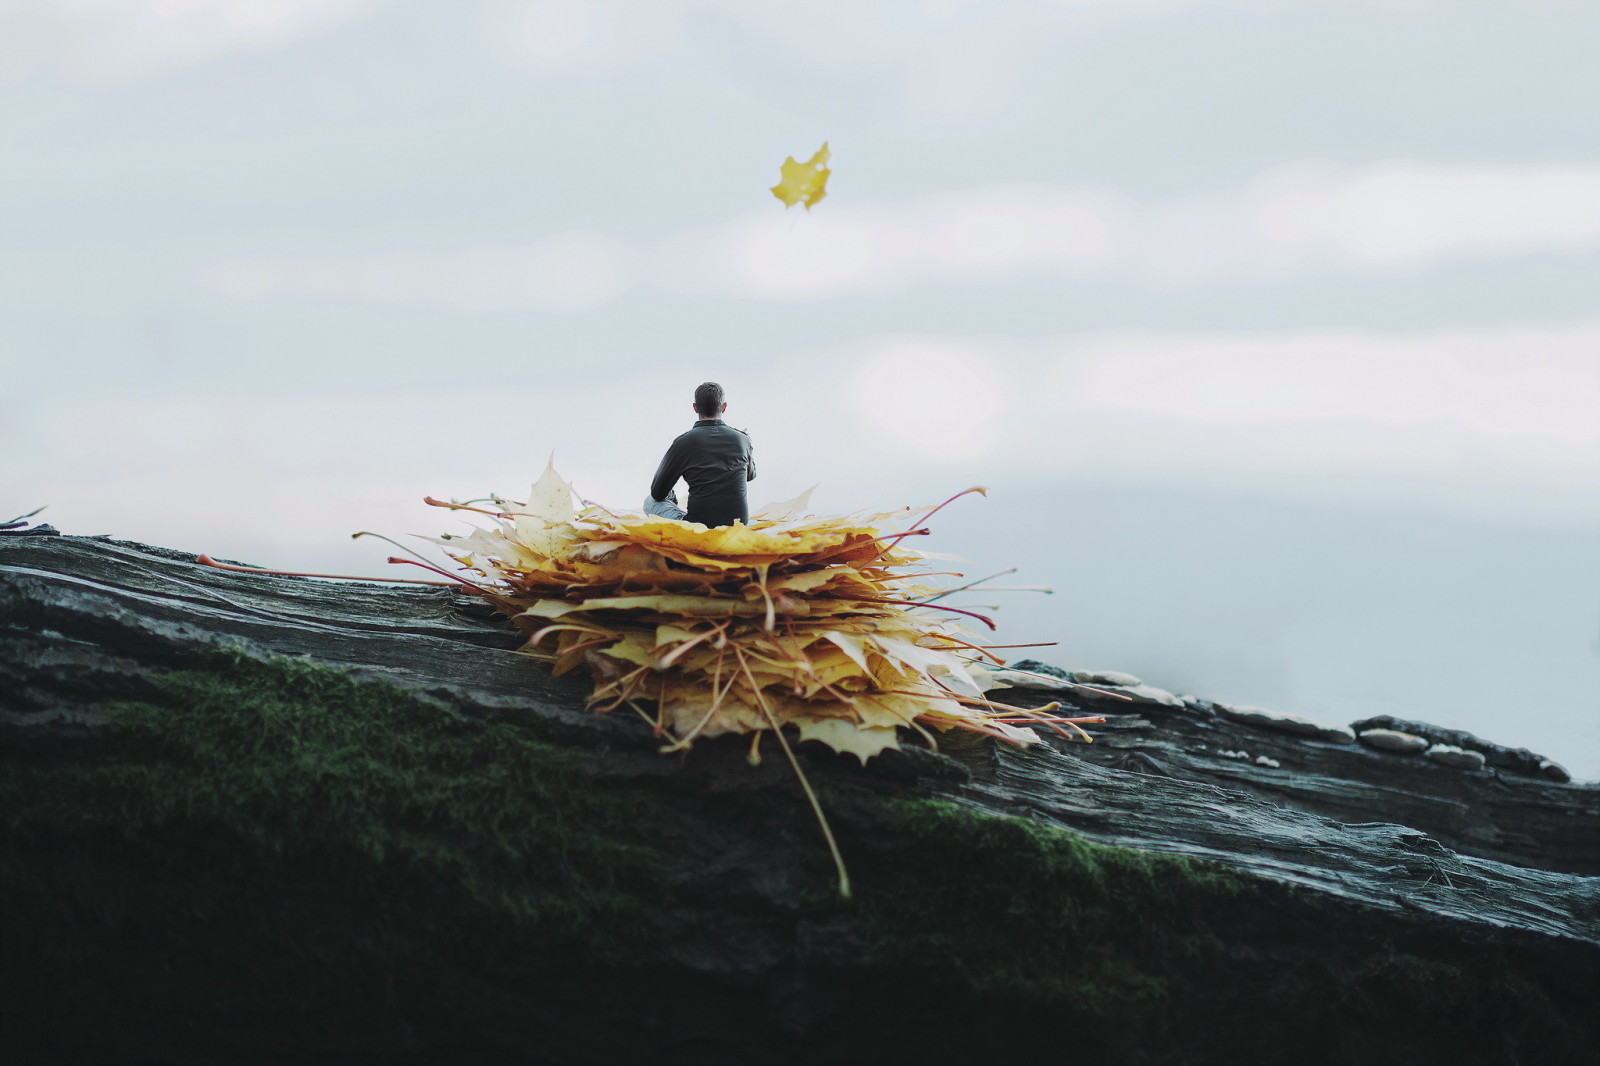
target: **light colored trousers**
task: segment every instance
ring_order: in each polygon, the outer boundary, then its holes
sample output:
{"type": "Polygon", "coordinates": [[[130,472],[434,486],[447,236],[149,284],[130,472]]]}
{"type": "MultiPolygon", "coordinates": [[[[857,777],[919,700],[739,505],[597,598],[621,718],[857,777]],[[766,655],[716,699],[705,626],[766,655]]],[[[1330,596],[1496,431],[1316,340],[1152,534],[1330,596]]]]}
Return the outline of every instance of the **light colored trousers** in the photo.
{"type": "Polygon", "coordinates": [[[666,500],[658,500],[648,495],[644,499],[643,508],[646,513],[671,519],[684,520],[688,513],[677,505],[676,491],[669,491],[666,500]]]}

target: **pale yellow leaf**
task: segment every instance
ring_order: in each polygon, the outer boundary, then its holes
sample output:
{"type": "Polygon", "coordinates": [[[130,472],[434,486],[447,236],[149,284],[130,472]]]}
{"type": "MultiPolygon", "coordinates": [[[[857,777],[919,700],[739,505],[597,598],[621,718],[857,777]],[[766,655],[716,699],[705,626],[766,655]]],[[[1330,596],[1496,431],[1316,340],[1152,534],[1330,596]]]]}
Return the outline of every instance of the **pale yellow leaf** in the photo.
{"type": "Polygon", "coordinates": [[[521,612],[521,616],[553,619],[589,609],[586,604],[577,604],[554,600],[541,600],[531,605],[521,612]]]}
{"type": "Polygon", "coordinates": [[[844,718],[825,718],[803,718],[794,720],[802,740],[817,740],[842,754],[853,754],[864,764],[870,758],[889,748],[900,748],[895,728],[862,727],[844,718]]]}
{"type": "Polygon", "coordinates": [[[826,184],[831,172],[827,165],[831,157],[828,145],[826,141],[808,162],[801,163],[789,156],[782,165],[780,182],[769,190],[789,208],[800,202],[808,210],[826,195],[826,184]]]}
{"type": "Polygon", "coordinates": [[[752,514],[752,521],[761,520],[776,522],[788,520],[799,516],[809,504],[810,498],[819,485],[813,485],[798,496],[790,500],[765,504],[752,514]]]}
{"type": "Polygon", "coordinates": [[[572,500],[572,486],[555,471],[552,461],[531,489],[527,501],[519,510],[540,520],[545,524],[570,523],[575,516],[572,500]]]}

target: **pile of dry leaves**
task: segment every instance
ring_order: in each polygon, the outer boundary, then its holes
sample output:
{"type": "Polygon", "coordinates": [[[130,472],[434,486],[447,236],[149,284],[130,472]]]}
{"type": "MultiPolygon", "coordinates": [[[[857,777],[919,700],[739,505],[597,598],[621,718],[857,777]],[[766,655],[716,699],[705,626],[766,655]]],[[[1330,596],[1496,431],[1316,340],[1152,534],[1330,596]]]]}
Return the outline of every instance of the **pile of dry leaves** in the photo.
{"type": "Polygon", "coordinates": [[[1076,721],[1053,714],[1054,707],[1030,710],[997,704],[984,697],[981,660],[1000,661],[957,623],[974,615],[925,602],[941,592],[931,558],[904,545],[920,528],[896,531],[890,523],[918,512],[842,517],[798,517],[806,498],[766,508],[746,524],[715,528],[639,513],[616,514],[596,506],[575,509],[572,488],[552,468],[535,484],[526,503],[493,498],[486,507],[429,500],[434,504],[488,517],[488,528],[435,541],[472,576],[468,581],[530,635],[524,652],[551,661],[557,674],[585,666],[596,682],[589,702],[600,712],[629,707],[649,721],[670,752],[703,737],[748,733],[753,759],[769,733],[783,743],[782,726],[863,760],[900,744],[902,728],[932,743],[937,732],[962,728],[1022,745],[1037,741],[1028,723],[1077,730],[1076,721]]]}
{"type": "MultiPolygon", "coordinates": [[[[807,793],[837,867],[841,894],[850,895],[844,863],[820,805],[782,729],[862,760],[900,746],[903,729],[936,746],[935,733],[959,728],[1021,745],[1038,742],[1031,725],[1089,739],[1079,726],[1104,717],[1062,717],[1056,704],[1030,709],[991,702],[984,691],[997,687],[983,663],[1002,664],[992,645],[979,645],[959,623],[963,617],[994,625],[980,614],[931,602],[952,591],[929,579],[962,576],[930,569],[936,557],[904,546],[938,507],[865,516],[801,516],[810,494],[756,513],[749,523],[717,528],[640,513],[617,514],[596,505],[574,508],[572,487],[550,467],[521,503],[494,497],[481,501],[427,503],[491,519],[469,535],[432,538],[464,571],[454,575],[422,559],[419,564],[488,598],[530,637],[521,651],[551,662],[557,675],[585,666],[596,682],[588,702],[602,713],[626,706],[648,721],[668,752],[685,749],[700,737],[749,734],[751,762],[757,762],[762,737],[774,737],[807,793]],[[895,524],[914,515],[918,520],[901,530],[895,524]]],[[[288,574],[218,562],[201,554],[200,563],[245,573],[288,574]]]]}
{"type": "MultiPolygon", "coordinates": [[[[615,513],[593,504],[577,510],[572,487],[549,467],[524,501],[426,502],[491,520],[468,535],[432,538],[463,570],[453,575],[423,560],[419,564],[486,597],[530,636],[523,652],[551,662],[557,675],[585,666],[596,683],[588,702],[602,713],[628,707],[649,722],[667,752],[685,749],[700,737],[749,734],[751,762],[759,761],[762,738],[775,738],[805,790],[837,865],[841,893],[849,896],[848,877],[825,815],[782,729],[866,761],[914,733],[936,747],[936,734],[958,728],[1020,745],[1037,743],[1033,725],[1089,740],[1078,726],[1104,718],[1062,716],[1057,703],[1030,710],[989,701],[986,663],[1002,665],[993,645],[980,645],[960,623],[967,618],[994,625],[980,614],[931,602],[952,591],[935,579],[962,576],[934,569],[937,557],[905,546],[937,508],[862,516],[802,516],[809,495],[759,511],[749,523],[717,528],[640,513],[615,513]]],[[[286,573],[221,564],[202,554],[201,563],[249,573],[286,573]]]]}

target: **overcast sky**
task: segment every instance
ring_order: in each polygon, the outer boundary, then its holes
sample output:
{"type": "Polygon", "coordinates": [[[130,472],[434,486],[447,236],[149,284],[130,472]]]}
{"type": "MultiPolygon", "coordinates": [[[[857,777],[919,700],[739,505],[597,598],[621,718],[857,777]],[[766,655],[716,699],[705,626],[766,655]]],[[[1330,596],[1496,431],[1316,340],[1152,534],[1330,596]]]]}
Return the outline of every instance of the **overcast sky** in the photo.
{"type": "Polygon", "coordinates": [[[356,529],[432,533],[451,524],[419,497],[518,493],[550,456],[589,498],[633,507],[699,380],[721,379],[762,460],[756,503],[822,483],[814,502],[827,512],[931,502],[976,482],[997,489],[951,518],[944,548],[1058,591],[1006,607],[1008,636],[1064,640],[1053,661],[1142,672],[1156,684],[1343,721],[1378,711],[1407,714],[1541,749],[1600,778],[1600,5],[1529,2],[723,2],[539,0],[0,0],[0,504],[16,514],[45,503],[55,524],[284,566],[380,574],[385,549],[346,539],[356,529]],[[834,153],[829,195],[814,211],[786,210],[768,191],[785,156],[807,157],[826,140],[834,153]]]}

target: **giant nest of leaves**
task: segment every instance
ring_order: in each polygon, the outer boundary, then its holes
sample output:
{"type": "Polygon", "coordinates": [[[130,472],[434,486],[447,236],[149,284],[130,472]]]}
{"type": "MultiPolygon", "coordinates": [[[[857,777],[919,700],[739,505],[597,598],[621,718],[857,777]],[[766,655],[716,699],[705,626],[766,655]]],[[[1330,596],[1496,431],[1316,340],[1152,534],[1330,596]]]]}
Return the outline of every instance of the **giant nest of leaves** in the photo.
{"type": "Polygon", "coordinates": [[[489,527],[435,540],[463,569],[467,581],[529,635],[522,652],[551,662],[556,675],[585,667],[595,681],[589,704],[599,712],[628,708],[644,718],[671,752],[704,737],[749,734],[753,761],[763,738],[791,725],[799,736],[866,760],[916,734],[931,745],[940,732],[961,728],[1025,746],[1038,740],[1030,725],[1077,728],[1048,708],[1028,710],[986,700],[983,663],[1001,661],[960,625],[968,615],[927,602],[943,593],[935,557],[905,546],[928,508],[864,516],[802,516],[809,494],[754,514],[749,523],[716,528],[642,513],[615,513],[595,505],[575,508],[572,486],[551,467],[533,487],[525,503],[492,497],[486,506],[429,500],[437,505],[487,516],[489,527]]]}

